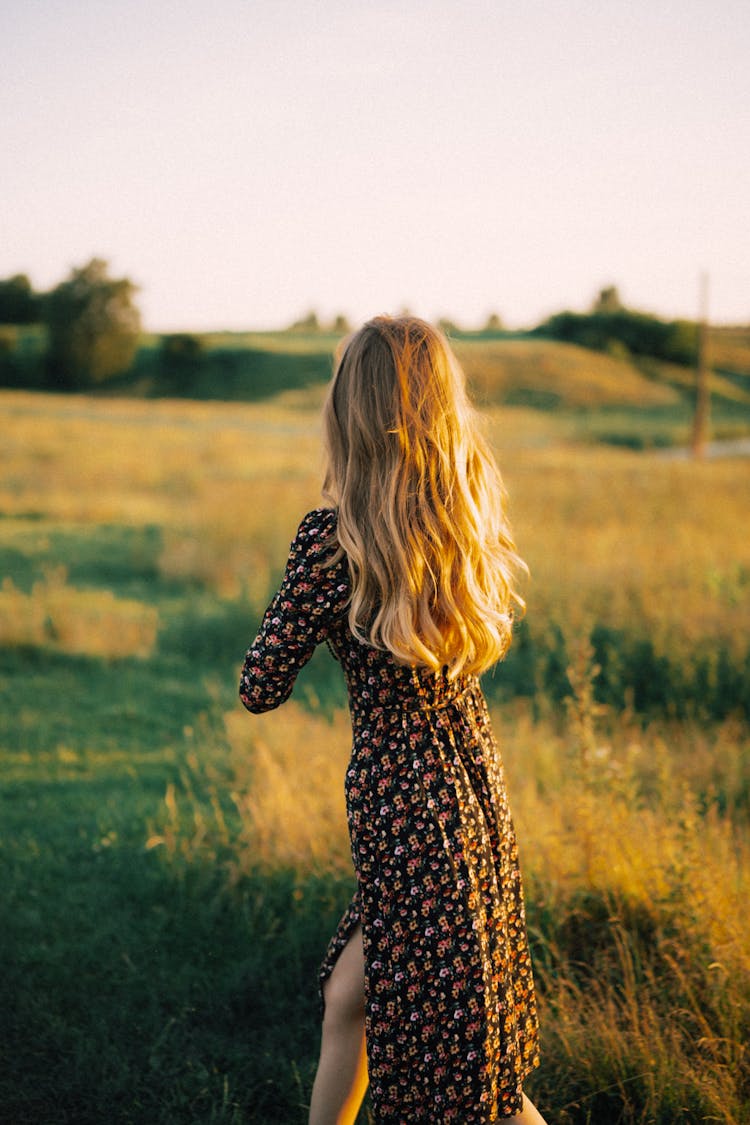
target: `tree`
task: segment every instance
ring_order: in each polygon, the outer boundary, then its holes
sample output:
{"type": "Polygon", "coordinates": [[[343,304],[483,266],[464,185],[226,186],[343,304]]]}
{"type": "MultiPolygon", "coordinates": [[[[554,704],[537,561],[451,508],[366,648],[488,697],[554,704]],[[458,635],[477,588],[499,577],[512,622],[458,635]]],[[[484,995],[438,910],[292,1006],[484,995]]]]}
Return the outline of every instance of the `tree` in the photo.
{"type": "Polygon", "coordinates": [[[623,306],[616,286],[608,286],[600,290],[598,295],[592,306],[592,313],[597,314],[605,314],[619,312],[623,310],[623,306]]]}
{"type": "Polygon", "coordinates": [[[163,336],[161,342],[161,358],[163,363],[173,369],[181,370],[197,366],[204,355],[204,345],[200,337],[186,333],[177,333],[163,336]]]}
{"type": "Polygon", "coordinates": [[[308,314],[292,323],[289,330],[295,332],[315,334],[319,332],[321,328],[317,313],[312,309],[308,314]]]}
{"type": "Polygon", "coordinates": [[[158,383],[167,393],[182,394],[189,394],[194,386],[196,376],[202,368],[205,357],[204,343],[200,337],[189,333],[178,333],[162,336],[159,355],[158,374],[158,383]]]}
{"type": "Polygon", "coordinates": [[[494,312],[489,314],[482,331],[486,333],[503,332],[503,323],[501,318],[498,313],[494,312]]]}
{"type": "Polygon", "coordinates": [[[134,358],[140,333],[140,314],[134,302],[136,287],[128,278],[114,279],[108,277],[108,263],[95,257],[87,265],[72,270],[69,278],[57,286],[45,299],[43,315],[48,331],[48,347],[47,360],[50,379],[56,385],[67,388],[94,386],[129,369],[134,358]]]}
{"type": "Polygon", "coordinates": [[[4,280],[0,280],[0,324],[20,325],[33,323],[39,318],[39,300],[38,295],[34,293],[28,276],[24,274],[18,274],[4,280]]]}

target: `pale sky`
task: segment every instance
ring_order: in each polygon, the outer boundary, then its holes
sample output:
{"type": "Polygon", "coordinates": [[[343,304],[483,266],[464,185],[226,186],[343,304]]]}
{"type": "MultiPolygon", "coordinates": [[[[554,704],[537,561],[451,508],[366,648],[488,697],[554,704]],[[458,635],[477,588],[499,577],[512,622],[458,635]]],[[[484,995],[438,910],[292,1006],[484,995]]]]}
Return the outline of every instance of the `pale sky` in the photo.
{"type": "Polygon", "coordinates": [[[723,322],[750,322],[750,8],[746,0],[133,0],[0,0],[0,277],[27,272],[37,290],[52,286],[94,255],[108,259],[113,273],[136,280],[145,326],[156,331],[281,327],[314,307],[323,318],[343,311],[354,321],[407,306],[429,319],[445,315],[471,328],[496,310],[510,327],[528,327],[560,308],[586,309],[602,286],[616,284],[626,304],[670,317],[697,315],[700,271],[710,275],[710,318],[723,322]]]}

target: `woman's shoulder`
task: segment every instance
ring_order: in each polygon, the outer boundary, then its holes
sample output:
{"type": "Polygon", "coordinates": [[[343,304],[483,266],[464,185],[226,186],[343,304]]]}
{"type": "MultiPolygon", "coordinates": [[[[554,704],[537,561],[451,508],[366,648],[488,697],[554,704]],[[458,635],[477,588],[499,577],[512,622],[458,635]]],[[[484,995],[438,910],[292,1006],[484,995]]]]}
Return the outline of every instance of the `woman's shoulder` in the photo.
{"type": "Polygon", "coordinates": [[[309,511],[301,520],[297,533],[297,538],[326,540],[335,534],[337,526],[337,511],[332,508],[321,507],[309,511]]]}
{"type": "Polygon", "coordinates": [[[322,527],[326,529],[336,526],[338,514],[337,509],[330,507],[318,507],[307,512],[303,517],[300,524],[301,527],[322,527]]]}
{"type": "Polygon", "coordinates": [[[324,562],[338,553],[337,526],[337,511],[331,508],[317,508],[308,512],[301,520],[292,544],[292,554],[305,556],[311,563],[324,562]]]}

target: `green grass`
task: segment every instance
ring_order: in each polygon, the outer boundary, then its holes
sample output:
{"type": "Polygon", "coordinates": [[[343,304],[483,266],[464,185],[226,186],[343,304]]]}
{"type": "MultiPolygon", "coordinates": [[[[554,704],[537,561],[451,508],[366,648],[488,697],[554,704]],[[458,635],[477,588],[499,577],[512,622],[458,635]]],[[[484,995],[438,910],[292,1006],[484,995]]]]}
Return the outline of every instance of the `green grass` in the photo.
{"type": "Polygon", "coordinates": [[[311,1079],[312,1050],[317,1035],[316,964],[340,909],[331,880],[300,882],[284,875],[252,881],[230,899],[211,868],[195,864],[188,873],[175,873],[144,847],[143,824],[157,809],[157,790],[175,767],[163,759],[147,778],[136,755],[129,763],[92,762],[71,777],[71,765],[49,771],[44,782],[6,784],[3,814],[4,927],[0,941],[9,1006],[4,1008],[0,1114],[5,1122],[28,1122],[289,1122],[299,1120],[311,1079]]]}
{"type": "Polygon", "coordinates": [[[0,1017],[0,1119],[20,1125],[26,1122],[290,1122],[298,1120],[310,1085],[317,1034],[316,967],[350,888],[330,879],[298,879],[282,872],[250,878],[231,895],[221,873],[197,847],[189,865],[177,871],[146,845],[151,826],[161,819],[165,789],[183,775],[189,751],[209,752],[221,777],[221,747],[207,746],[213,724],[234,704],[237,656],[249,634],[214,606],[212,614],[175,602],[156,655],[148,660],[85,659],[36,649],[3,651],[0,666],[0,738],[3,784],[0,793],[0,862],[3,871],[0,943],[8,1002],[0,1017]]]}

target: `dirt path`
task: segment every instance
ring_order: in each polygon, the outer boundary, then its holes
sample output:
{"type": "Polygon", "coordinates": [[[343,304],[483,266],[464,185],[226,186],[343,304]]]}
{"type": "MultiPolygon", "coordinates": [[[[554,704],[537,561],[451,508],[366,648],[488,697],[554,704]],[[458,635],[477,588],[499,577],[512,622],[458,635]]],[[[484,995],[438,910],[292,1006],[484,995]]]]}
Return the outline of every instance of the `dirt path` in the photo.
{"type": "MultiPolygon", "coordinates": [[[[725,457],[750,457],[750,438],[712,442],[707,444],[704,455],[705,459],[713,459],[725,457]]],[[[659,451],[658,456],[664,459],[679,460],[692,459],[693,455],[689,448],[672,448],[659,451]]]]}

